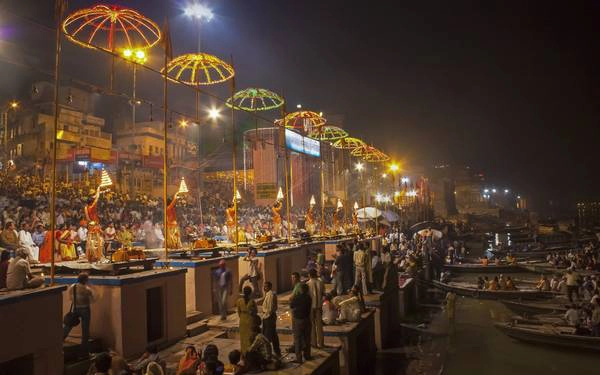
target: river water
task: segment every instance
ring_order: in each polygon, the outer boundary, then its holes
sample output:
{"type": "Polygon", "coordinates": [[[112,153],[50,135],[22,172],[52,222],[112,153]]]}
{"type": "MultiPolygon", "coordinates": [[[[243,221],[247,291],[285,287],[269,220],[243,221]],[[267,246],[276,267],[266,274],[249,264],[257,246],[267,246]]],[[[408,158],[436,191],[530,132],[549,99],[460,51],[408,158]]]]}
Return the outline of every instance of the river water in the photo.
{"type": "MultiPolygon", "coordinates": [[[[457,297],[455,322],[450,324],[443,310],[432,313],[423,312],[416,320],[422,319],[429,322],[430,329],[440,332],[447,332],[448,336],[429,340],[423,339],[423,344],[419,346],[420,354],[411,357],[421,357],[421,360],[399,359],[405,355],[393,355],[394,349],[389,350],[387,355],[379,355],[377,366],[377,374],[433,374],[456,375],[535,375],[539,374],[584,375],[600,374],[600,354],[526,343],[515,340],[498,331],[494,326],[495,322],[507,321],[513,315],[501,302],[463,297],[457,297]]],[[[488,252],[490,243],[481,243],[475,246],[471,245],[470,256],[476,257],[488,252]]],[[[510,275],[515,279],[536,279],[540,276],[531,273],[510,275]]],[[[464,277],[473,281],[478,275],[472,274],[464,277]]],[[[494,242],[499,238],[495,235],[494,242]]]]}
{"type": "MultiPolygon", "coordinates": [[[[449,336],[441,346],[446,352],[443,371],[445,375],[483,374],[488,375],[517,375],[552,374],[575,375],[600,374],[600,354],[527,343],[515,340],[498,331],[494,326],[495,322],[507,321],[513,314],[501,302],[458,297],[456,307],[456,318],[449,336]]],[[[479,250],[473,247],[472,256],[488,253],[491,243],[487,242],[479,250]]],[[[499,241],[510,244],[510,235],[497,235],[493,234],[494,246],[499,241]]],[[[511,275],[516,279],[535,279],[540,276],[531,273],[511,275]]],[[[440,324],[448,324],[443,313],[435,317],[440,324]]]]}

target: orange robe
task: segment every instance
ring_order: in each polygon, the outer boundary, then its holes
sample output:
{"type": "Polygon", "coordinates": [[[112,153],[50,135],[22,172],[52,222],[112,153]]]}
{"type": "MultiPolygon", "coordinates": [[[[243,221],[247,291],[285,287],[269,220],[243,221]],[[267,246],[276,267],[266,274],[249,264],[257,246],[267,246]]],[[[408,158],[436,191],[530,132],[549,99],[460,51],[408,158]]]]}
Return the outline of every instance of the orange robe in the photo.
{"type": "MultiPolygon", "coordinates": [[[[52,255],[52,241],[56,239],[52,235],[51,231],[47,231],[45,235],[44,241],[41,247],[40,246],[39,259],[39,263],[50,263],[52,255]]],[[[60,249],[58,245],[54,248],[57,250],[60,249]]],[[[55,231],[55,235],[58,233],[55,231]]]]}
{"type": "Polygon", "coordinates": [[[85,206],[84,210],[86,218],[88,222],[93,221],[97,224],[99,225],[99,219],[97,211],[97,205],[99,197],[99,193],[96,193],[96,195],[94,201],[90,204],[85,206]]]}
{"type": "Polygon", "coordinates": [[[176,211],[175,206],[176,208],[177,197],[175,196],[172,201],[168,206],[166,210],[167,220],[166,240],[166,244],[169,249],[178,249],[182,248],[182,246],[179,229],[177,222],[176,211]]]}

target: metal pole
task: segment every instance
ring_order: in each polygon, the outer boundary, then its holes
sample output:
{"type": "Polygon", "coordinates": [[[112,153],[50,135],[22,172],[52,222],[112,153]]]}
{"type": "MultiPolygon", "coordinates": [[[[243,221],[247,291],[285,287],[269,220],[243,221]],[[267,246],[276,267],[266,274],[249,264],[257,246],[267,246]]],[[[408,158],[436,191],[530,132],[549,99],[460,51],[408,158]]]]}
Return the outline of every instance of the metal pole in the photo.
{"type": "Polygon", "coordinates": [[[58,149],[57,139],[59,115],[59,93],[60,77],[62,38],[61,27],[65,5],[64,1],[59,0],[58,11],[56,26],[56,32],[55,36],[56,40],[55,49],[55,69],[54,74],[55,78],[54,97],[54,111],[53,134],[52,179],[51,177],[51,201],[50,208],[51,224],[50,228],[51,234],[51,274],[50,285],[54,285],[55,273],[55,259],[56,243],[55,239],[56,223],[56,181],[57,147],[58,149]]]}
{"type": "Polygon", "coordinates": [[[168,226],[167,213],[166,211],[168,206],[167,197],[167,185],[168,181],[167,177],[168,169],[167,165],[168,151],[168,77],[167,73],[168,57],[168,51],[165,45],[163,79],[163,122],[164,132],[163,137],[164,137],[163,170],[163,215],[165,255],[165,262],[168,262],[168,226]]]}
{"type": "MultiPolygon", "coordinates": [[[[235,248],[236,252],[239,251],[239,236],[237,204],[236,194],[237,190],[237,156],[236,149],[235,126],[235,107],[233,104],[231,107],[231,119],[232,141],[232,158],[233,180],[233,194],[234,216],[235,229],[234,233],[235,239],[235,248]]],[[[231,90],[230,97],[234,98],[233,97],[235,93],[235,77],[233,77],[231,81],[231,90]]],[[[231,65],[233,68],[233,59],[231,56],[231,65]]]]}
{"type": "Polygon", "coordinates": [[[136,80],[137,74],[137,63],[133,61],[133,82],[132,103],[132,124],[134,129],[135,129],[136,117],[136,106],[137,102],[136,97],[136,84],[137,78],[136,80]]]}
{"type": "Polygon", "coordinates": [[[323,153],[321,153],[321,163],[320,174],[321,196],[321,236],[324,236],[325,230],[325,202],[324,181],[324,168],[323,153]]]}
{"type": "Polygon", "coordinates": [[[285,170],[284,168],[285,174],[285,179],[286,201],[286,212],[288,228],[287,233],[287,242],[290,242],[291,223],[290,204],[290,197],[291,185],[290,187],[291,159],[289,153],[286,146],[285,150],[285,170]],[[289,163],[289,169],[287,168],[289,163]]]}

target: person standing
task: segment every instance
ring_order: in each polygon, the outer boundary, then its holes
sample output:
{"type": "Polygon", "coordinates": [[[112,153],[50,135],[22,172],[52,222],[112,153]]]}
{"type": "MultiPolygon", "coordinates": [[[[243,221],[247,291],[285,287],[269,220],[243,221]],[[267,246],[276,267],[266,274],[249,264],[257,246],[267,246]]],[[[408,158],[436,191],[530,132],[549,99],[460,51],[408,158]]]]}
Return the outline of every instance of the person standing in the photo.
{"type": "Polygon", "coordinates": [[[573,303],[573,294],[575,294],[578,300],[580,299],[579,292],[579,288],[577,280],[578,276],[577,273],[570,269],[566,272],[565,278],[566,276],[567,295],[568,295],[569,302],[573,303]]]}
{"type": "Polygon", "coordinates": [[[310,316],[311,328],[311,345],[321,349],[324,345],[322,318],[322,304],[324,292],[324,282],[318,278],[317,271],[314,269],[310,269],[309,274],[310,279],[307,282],[310,298],[311,296],[311,312],[310,316]]]}
{"type": "Polygon", "coordinates": [[[308,286],[305,284],[300,284],[300,293],[297,295],[293,295],[290,301],[290,307],[292,311],[292,326],[294,341],[295,363],[302,363],[304,357],[304,360],[311,360],[310,335],[311,334],[310,319],[311,307],[312,303],[308,291],[308,286]]]}
{"type": "Polygon", "coordinates": [[[253,289],[248,286],[243,288],[243,296],[237,300],[236,305],[239,320],[240,350],[242,354],[245,354],[252,343],[253,331],[253,326],[258,323],[257,307],[255,302],[251,297],[253,289]]]}
{"type": "Polygon", "coordinates": [[[334,290],[337,295],[341,295],[345,292],[344,285],[344,280],[345,276],[344,273],[346,272],[345,267],[342,247],[338,245],[336,249],[336,256],[332,266],[333,277],[334,281],[334,290]]]}
{"type": "Polygon", "coordinates": [[[300,294],[301,290],[301,284],[300,275],[298,272],[294,272],[291,274],[292,290],[292,297],[297,295],[300,294]]]}
{"type": "Polygon", "coordinates": [[[456,295],[453,291],[449,291],[446,296],[446,305],[447,317],[450,322],[454,322],[455,318],[456,295]]]}
{"type": "Polygon", "coordinates": [[[276,330],[277,314],[278,303],[277,296],[272,289],[272,283],[269,281],[265,281],[263,288],[264,292],[264,300],[263,300],[261,317],[262,321],[262,333],[271,343],[273,347],[273,350],[278,357],[281,357],[281,353],[278,335],[276,330]]]}
{"type": "MultiPolygon", "coordinates": [[[[78,316],[81,322],[81,340],[80,353],[84,356],[89,355],[89,334],[91,318],[91,310],[90,306],[95,298],[95,294],[92,288],[88,285],[89,279],[89,274],[81,272],[78,276],[77,283],[69,287],[67,293],[70,297],[73,308],[73,312],[78,316]]],[[[63,328],[63,341],[67,337],[74,326],[68,325],[65,324],[63,328]]]]}
{"type": "Polygon", "coordinates": [[[224,259],[220,259],[219,266],[213,273],[213,280],[214,292],[216,296],[217,301],[221,320],[226,320],[227,316],[227,304],[228,296],[231,296],[233,293],[232,280],[231,272],[226,268],[226,263],[224,259]]]}
{"type": "Polygon", "coordinates": [[[368,295],[367,280],[367,256],[362,245],[363,244],[359,244],[355,252],[353,257],[355,269],[355,280],[354,285],[358,286],[362,284],[362,291],[363,295],[368,295]]]}
{"type": "Polygon", "coordinates": [[[260,297],[261,293],[258,286],[258,281],[260,278],[260,264],[257,255],[256,249],[250,249],[247,256],[243,258],[244,262],[248,262],[248,271],[240,280],[239,287],[239,291],[241,292],[245,282],[250,280],[252,287],[253,295],[260,297]]]}

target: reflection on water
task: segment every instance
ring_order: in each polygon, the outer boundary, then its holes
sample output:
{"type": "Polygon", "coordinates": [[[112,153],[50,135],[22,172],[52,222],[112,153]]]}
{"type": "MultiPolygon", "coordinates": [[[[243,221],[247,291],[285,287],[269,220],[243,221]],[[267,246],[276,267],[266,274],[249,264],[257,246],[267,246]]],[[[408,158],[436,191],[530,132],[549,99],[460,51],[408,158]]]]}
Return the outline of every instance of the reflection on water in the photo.
{"type": "MultiPolygon", "coordinates": [[[[468,298],[459,298],[456,307],[456,317],[454,333],[444,342],[447,350],[444,374],[450,375],[481,374],[499,375],[518,374],[594,374],[600,371],[600,357],[594,353],[582,352],[520,342],[510,338],[494,328],[493,322],[506,321],[512,314],[500,302],[479,300],[468,298]]],[[[442,314],[437,319],[445,319],[442,314]]]]}

